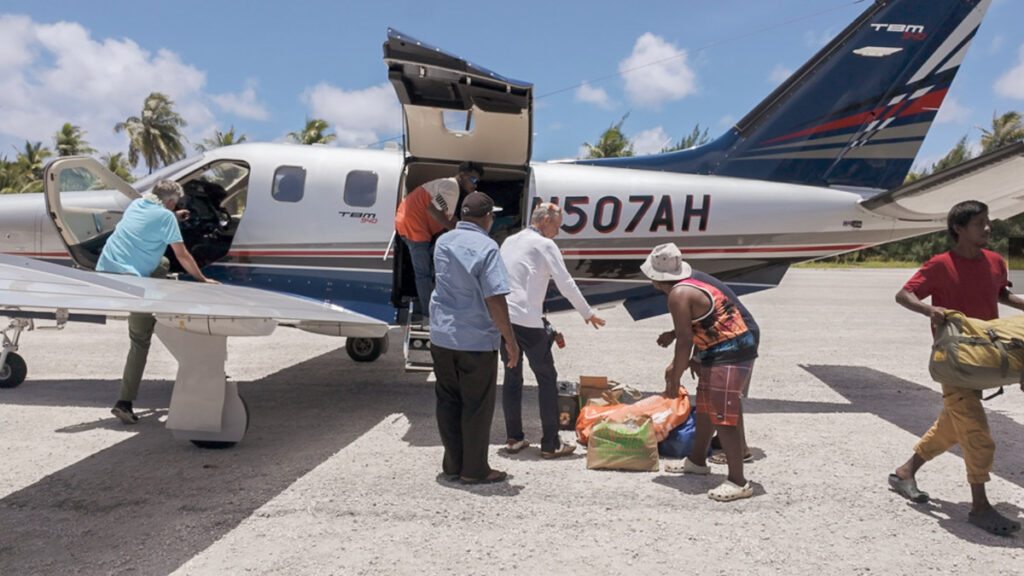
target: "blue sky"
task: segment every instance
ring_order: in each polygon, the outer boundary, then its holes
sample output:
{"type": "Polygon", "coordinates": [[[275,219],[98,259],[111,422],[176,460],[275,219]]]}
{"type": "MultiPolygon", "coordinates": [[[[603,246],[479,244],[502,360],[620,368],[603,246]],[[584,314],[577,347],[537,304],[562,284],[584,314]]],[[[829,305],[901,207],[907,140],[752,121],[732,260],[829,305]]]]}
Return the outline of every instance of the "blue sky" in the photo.
{"type": "MultiPolygon", "coordinates": [[[[629,112],[624,128],[641,152],[652,152],[690,132],[696,123],[718,136],[867,7],[870,0],[752,0],[613,2],[604,1],[436,2],[393,0],[386,2],[293,1],[288,3],[178,0],[174,2],[6,0],[0,12],[0,155],[13,157],[27,139],[53,146],[52,136],[64,121],[84,127],[87,140],[102,153],[127,150],[126,138],[111,131],[115,122],[139,113],[145,96],[154,90],[168,93],[189,125],[185,132],[192,143],[232,126],[253,141],[281,141],[289,131],[300,131],[307,117],[324,117],[346,146],[373,145],[401,134],[401,114],[380,55],[388,26],[510,77],[535,84],[534,161],[577,157],[583,142],[594,142],[603,130],[629,112]],[[684,51],[684,55],[624,75],[619,72],[684,51]]],[[[994,0],[959,74],[918,157],[918,166],[936,161],[965,133],[974,145],[995,111],[1024,110],[1024,1],[994,0]]]]}

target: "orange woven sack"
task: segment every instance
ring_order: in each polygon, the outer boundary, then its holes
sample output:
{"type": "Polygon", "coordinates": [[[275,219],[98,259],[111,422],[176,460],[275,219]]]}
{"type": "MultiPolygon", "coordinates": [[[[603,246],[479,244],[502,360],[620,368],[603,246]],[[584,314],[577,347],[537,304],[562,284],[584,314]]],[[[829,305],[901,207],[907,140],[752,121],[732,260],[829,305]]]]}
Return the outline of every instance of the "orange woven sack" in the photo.
{"type": "Polygon", "coordinates": [[[577,440],[582,444],[587,444],[594,424],[606,418],[623,419],[631,415],[650,415],[658,443],[664,440],[671,430],[683,424],[689,416],[691,405],[688,393],[681,387],[677,398],[668,398],[663,395],[653,395],[631,404],[619,404],[604,406],[589,405],[582,407],[576,423],[577,440]]]}

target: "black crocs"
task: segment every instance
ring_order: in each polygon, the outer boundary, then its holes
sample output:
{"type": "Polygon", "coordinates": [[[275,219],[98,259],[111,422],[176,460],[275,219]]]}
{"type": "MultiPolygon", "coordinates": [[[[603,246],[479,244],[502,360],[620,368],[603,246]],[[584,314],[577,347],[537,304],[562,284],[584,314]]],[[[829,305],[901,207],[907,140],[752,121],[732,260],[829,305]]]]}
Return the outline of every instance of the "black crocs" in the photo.
{"type": "Polygon", "coordinates": [[[930,497],[927,493],[919,490],[916,484],[916,480],[912,478],[904,480],[895,474],[888,475],[888,481],[892,490],[911,501],[917,503],[927,503],[930,497]]]}

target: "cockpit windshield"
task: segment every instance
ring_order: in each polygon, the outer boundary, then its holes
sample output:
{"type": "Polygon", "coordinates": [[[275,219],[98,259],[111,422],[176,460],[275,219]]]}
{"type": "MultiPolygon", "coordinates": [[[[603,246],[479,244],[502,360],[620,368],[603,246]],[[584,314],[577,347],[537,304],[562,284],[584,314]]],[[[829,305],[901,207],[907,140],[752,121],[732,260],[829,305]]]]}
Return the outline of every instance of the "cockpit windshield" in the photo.
{"type": "Polygon", "coordinates": [[[140,179],[131,184],[134,189],[141,194],[147,191],[155,185],[159,181],[192,165],[197,163],[203,159],[203,154],[190,157],[180,160],[140,179]]]}

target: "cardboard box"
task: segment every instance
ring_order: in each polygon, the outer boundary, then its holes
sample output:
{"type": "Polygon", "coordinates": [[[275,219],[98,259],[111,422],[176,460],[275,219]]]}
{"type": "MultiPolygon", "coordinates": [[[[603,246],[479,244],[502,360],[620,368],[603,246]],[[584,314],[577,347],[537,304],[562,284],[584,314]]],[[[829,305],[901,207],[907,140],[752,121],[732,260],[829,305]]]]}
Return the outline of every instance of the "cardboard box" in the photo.
{"type": "Polygon", "coordinates": [[[615,392],[611,391],[611,385],[607,377],[603,376],[580,376],[579,381],[579,397],[580,407],[584,406],[592,399],[604,400],[605,403],[616,403],[615,392]]]}

